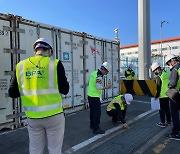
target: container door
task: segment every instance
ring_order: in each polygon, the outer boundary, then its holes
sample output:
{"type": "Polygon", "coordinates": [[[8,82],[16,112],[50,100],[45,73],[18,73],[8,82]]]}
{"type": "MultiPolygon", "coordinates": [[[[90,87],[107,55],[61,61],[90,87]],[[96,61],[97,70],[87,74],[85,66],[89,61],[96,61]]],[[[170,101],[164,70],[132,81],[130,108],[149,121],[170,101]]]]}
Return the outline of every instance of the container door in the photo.
{"type": "Polygon", "coordinates": [[[64,66],[66,74],[66,76],[70,86],[69,93],[67,95],[63,95],[63,104],[64,108],[68,108],[73,106],[72,101],[73,97],[72,99],[72,93],[73,91],[72,86],[73,82],[72,63],[72,57],[71,40],[71,35],[67,33],[61,33],[61,55],[62,59],[61,60],[64,66]]]}
{"type": "MultiPolygon", "coordinates": [[[[0,18],[0,125],[4,123],[6,123],[12,121],[12,119],[7,119],[7,117],[5,116],[12,114],[13,112],[13,105],[12,100],[9,96],[8,98],[8,90],[10,83],[11,76],[10,72],[12,69],[12,64],[11,53],[8,53],[6,49],[11,49],[11,44],[10,31],[8,31],[4,30],[4,27],[10,27],[10,22],[5,20],[1,20],[0,18]]],[[[2,125],[0,128],[3,127],[2,125]]]]}
{"type": "Polygon", "coordinates": [[[115,44],[112,44],[112,62],[113,60],[112,65],[112,74],[113,72],[112,80],[113,96],[114,97],[120,94],[120,87],[119,89],[120,85],[119,80],[120,76],[119,69],[119,45],[115,44]]]}

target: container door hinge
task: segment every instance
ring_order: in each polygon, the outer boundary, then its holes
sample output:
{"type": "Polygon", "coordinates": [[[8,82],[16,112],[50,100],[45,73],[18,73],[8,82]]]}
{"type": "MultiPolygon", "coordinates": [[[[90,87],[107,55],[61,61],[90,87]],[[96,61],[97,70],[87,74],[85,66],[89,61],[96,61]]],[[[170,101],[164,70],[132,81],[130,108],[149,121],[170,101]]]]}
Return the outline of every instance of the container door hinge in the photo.
{"type": "Polygon", "coordinates": [[[3,51],[4,49],[4,53],[8,53],[21,54],[26,54],[26,50],[16,49],[10,49],[4,48],[3,51]]]}
{"type": "Polygon", "coordinates": [[[25,33],[25,30],[24,29],[16,28],[11,27],[3,26],[3,30],[5,31],[9,31],[21,33],[25,33]]]}

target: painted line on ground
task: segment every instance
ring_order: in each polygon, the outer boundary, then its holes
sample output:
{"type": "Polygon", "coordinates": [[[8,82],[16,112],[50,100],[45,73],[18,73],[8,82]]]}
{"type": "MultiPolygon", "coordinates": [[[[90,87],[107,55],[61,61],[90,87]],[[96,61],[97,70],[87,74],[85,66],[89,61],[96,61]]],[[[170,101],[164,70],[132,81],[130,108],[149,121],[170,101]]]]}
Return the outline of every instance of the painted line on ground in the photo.
{"type": "Polygon", "coordinates": [[[134,100],[135,102],[144,103],[150,104],[150,102],[142,101],[134,100]]]}
{"type": "MultiPolygon", "coordinates": [[[[111,129],[107,130],[105,134],[99,134],[93,137],[86,140],[85,141],[78,144],[72,147],[64,152],[66,154],[70,154],[79,150],[92,143],[96,141],[97,141],[97,140],[109,135],[110,134],[122,128],[123,126],[121,125],[116,127],[115,127],[111,129]]],[[[131,123],[138,120],[151,113],[153,113],[153,115],[158,113],[157,111],[155,112],[154,110],[150,110],[148,111],[143,113],[139,115],[131,120],[127,121],[128,124],[132,124],[131,123]]]]}

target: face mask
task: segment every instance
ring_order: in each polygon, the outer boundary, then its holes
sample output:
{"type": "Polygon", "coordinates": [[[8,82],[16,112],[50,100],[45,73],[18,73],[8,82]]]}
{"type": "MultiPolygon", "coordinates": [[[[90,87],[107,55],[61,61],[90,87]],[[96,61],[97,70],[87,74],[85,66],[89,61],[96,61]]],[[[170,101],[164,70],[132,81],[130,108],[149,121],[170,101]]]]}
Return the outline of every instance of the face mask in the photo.
{"type": "Polygon", "coordinates": [[[157,75],[160,74],[156,72],[153,74],[157,75]]]}

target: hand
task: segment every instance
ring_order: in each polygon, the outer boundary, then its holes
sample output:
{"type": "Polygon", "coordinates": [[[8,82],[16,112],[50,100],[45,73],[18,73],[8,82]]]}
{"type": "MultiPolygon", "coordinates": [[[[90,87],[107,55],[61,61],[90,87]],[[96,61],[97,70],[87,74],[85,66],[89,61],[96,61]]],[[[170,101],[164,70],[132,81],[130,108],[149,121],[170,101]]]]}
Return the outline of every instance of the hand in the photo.
{"type": "Polygon", "coordinates": [[[123,126],[124,128],[129,129],[130,129],[130,128],[127,123],[124,123],[123,126]]]}
{"type": "Polygon", "coordinates": [[[104,88],[107,89],[108,89],[112,87],[112,86],[113,85],[109,84],[104,88]]]}
{"type": "Polygon", "coordinates": [[[154,97],[155,101],[156,100],[159,99],[154,97]]]}

